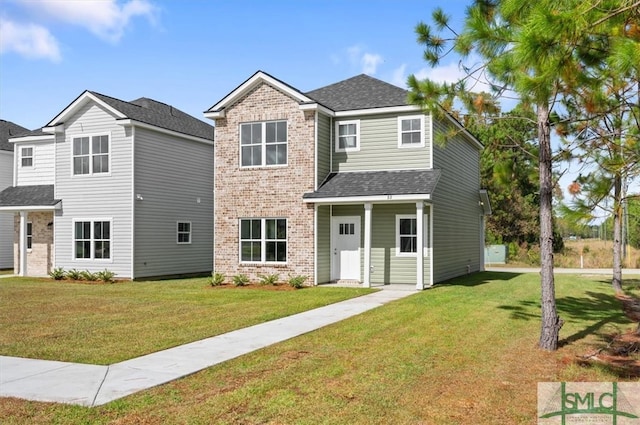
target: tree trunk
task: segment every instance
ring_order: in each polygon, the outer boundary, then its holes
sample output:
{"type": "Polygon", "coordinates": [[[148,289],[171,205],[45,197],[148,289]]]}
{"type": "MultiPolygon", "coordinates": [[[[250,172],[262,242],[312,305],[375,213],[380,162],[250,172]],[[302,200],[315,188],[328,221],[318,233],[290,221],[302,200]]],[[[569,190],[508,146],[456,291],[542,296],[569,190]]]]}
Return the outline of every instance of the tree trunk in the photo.
{"type": "Polygon", "coordinates": [[[562,321],[558,315],[556,307],[554,278],[553,241],[552,196],[552,157],[549,120],[549,106],[545,103],[540,103],[537,107],[539,150],[540,196],[540,242],[541,264],[541,310],[542,320],[539,347],[544,350],[553,351],[557,349],[559,338],[559,331],[562,325],[562,321]]]}
{"type": "Polygon", "coordinates": [[[614,181],[613,232],[613,271],[612,286],[616,294],[622,294],[622,236],[622,179],[620,174],[616,173],[614,177],[614,181]]]}

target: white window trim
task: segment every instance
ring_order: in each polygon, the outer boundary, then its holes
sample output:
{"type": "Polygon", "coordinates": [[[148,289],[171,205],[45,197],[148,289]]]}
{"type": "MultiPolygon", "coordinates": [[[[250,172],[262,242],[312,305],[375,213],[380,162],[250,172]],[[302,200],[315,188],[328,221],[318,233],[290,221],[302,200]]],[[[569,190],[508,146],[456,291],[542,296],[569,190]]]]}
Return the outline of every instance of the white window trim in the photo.
{"type": "Polygon", "coordinates": [[[242,122],[238,124],[239,160],[239,166],[244,169],[257,168],[287,167],[289,159],[289,131],[288,120],[280,119],[278,120],[252,121],[248,122],[242,122]],[[281,144],[286,144],[287,154],[287,161],[283,164],[266,164],[266,153],[267,149],[266,136],[266,123],[276,123],[278,122],[286,122],[287,136],[286,143],[278,143],[281,144]],[[242,145],[242,125],[250,125],[253,124],[261,124],[262,128],[261,153],[261,164],[257,165],[242,165],[242,147],[247,145],[242,145]]]}
{"type": "Polygon", "coordinates": [[[110,176],[112,169],[112,136],[110,132],[100,132],[102,133],[79,134],[70,136],[70,173],[73,178],[83,178],[93,176],[110,176]],[[92,138],[97,136],[108,136],[108,165],[109,171],[107,172],[93,173],[93,147],[92,138]],[[74,139],[87,137],[88,136],[89,140],[89,166],[90,172],[87,174],[74,174],[74,139]]]}
{"type": "Polygon", "coordinates": [[[288,219],[283,217],[267,217],[263,218],[255,217],[244,217],[238,219],[238,256],[240,264],[263,264],[286,265],[289,258],[289,248],[288,235],[289,237],[288,219]],[[287,232],[285,240],[279,239],[276,241],[284,241],[286,245],[286,256],[287,260],[283,262],[275,261],[266,261],[266,220],[285,220],[285,224],[287,232]],[[242,220],[261,220],[261,233],[260,237],[261,249],[261,261],[242,261],[242,220]]]}
{"type": "MultiPolygon", "coordinates": [[[[188,245],[192,243],[193,228],[192,223],[191,221],[177,221],[176,224],[176,243],[179,245],[188,245]],[[180,242],[179,239],[179,235],[181,232],[179,230],[179,226],[180,224],[184,224],[186,223],[190,224],[189,225],[189,231],[188,233],[189,237],[189,241],[187,242],[180,242]]],[[[187,232],[183,232],[181,233],[186,233],[187,232]]]]}
{"type": "Polygon", "coordinates": [[[19,167],[21,168],[25,168],[34,169],[35,167],[35,147],[32,145],[23,145],[25,146],[20,146],[19,151],[19,167]],[[23,158],[31,158],[31,165],[25,166],[21,163],[23,158]],[[31,150],[31,156],[23,156],[23,149],[28,149],[30,148],[31,150]]]}
{"type": "Polygon", "coordinates": [[[403,149],[408,149],[423,148],[425,145],[425,115],[411,115],[409,116],[398,116],[397,124],[398,132],[398,148],[403,149]],[[421,128],[420,135],[420,144],[402,144],[402,133],[403,135],[402,126],[402,121],[411,119],[420,119],[420,124],[421,128]]]}
{"type": "MultiPolygon", "coordinates": [[[[396,244],[395,251],[396,257],[416,257],[418,253],[408,253],[400,252],[400,219],[416,219],[416,214],[397,214],[396,217],[396,225],[395,229],[396,239],[396,244]]],[[[429,214],[424,214],[423,221],[423,256],[428,258],[429,254],[429,220],[429,214]]]]}
{"type": "Polygon", "coordinates": [[[335,148],[334,146],[335,152],[353,152],[360,151],[360,120],[345,120],[341,121],[335,121],[335,148]],[[350,124],[356,124],[356,146],[352,148],[345,148],[343,149],[339,148],[339,127],[342,125],[347,125],[350,124]]]}
{"type": "Polygon", "coordinates": [[[110,217],[99,217],[95,218],[74,218],[72,221],[71,235],[72,243],[72,261],[87,262],[113,263],[114,252],[113,245],[114,247],[113,238],[113,219],[110,217]],[[95,240],[93,232],[93,226],[95,222],[109,222],[110,232],[109,245],[110,243],[110,258],[95,258],[94,244],[95,240]],[[91,235],[90,239],[91,258],[76,258],[76,248],[75,227],[77,222],[91,222],[91,235]]]}

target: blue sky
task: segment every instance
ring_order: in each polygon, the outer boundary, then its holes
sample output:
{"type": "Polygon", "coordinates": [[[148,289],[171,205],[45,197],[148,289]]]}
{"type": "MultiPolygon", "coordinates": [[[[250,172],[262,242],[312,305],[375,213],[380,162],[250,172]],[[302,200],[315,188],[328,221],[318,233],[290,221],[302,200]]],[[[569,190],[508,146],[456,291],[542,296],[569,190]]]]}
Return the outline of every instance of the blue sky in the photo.
{"type": "MultiPolygon", "coordinates": [[[[457,63],[445,63],[441,69],[430,70],[422,58],[422,50],[416,41],[414,27],[421,20],[429,21],[431,10],[439,4],[428,1],[356,0],[242,1],[161,0],[0,0],[0,117],[31,129],[43,126],[86,89],[125,100],[132,100],[143,96],[167,103],[204,120],[202,113],[258,70],[262,70],[303,91],[311,90],[363,73],[403,87],[409,74],[456,80],[458,74],[457,63]]],[[[450,0],[442,7],[460,20],[468,1],[450,0]]]]}

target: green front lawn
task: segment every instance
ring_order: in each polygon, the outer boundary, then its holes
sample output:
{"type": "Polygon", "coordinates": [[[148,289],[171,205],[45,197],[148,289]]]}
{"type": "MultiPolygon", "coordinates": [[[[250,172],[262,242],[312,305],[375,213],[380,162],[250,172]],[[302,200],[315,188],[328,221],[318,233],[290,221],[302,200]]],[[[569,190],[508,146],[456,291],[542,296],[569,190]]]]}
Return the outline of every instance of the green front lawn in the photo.
{"type": "Polygon", "coordinates": [[[0,282],[0,355],[97,364],[109,364],[293,314],[371,292],[366,289],[328,288],[307,288],[300,290],[276,290],[272,287],[255,288],[211,288],[205,278],[142,282],[124,282],[113,284],[86,284],[44,279],[2,278],[0,282]]]}
{"type": "MultiPolygon", "coordinates": [[[[332,424],[536,424],[537,383],[545,381],[621,381],[635,379],[622,372],[600,366],[579,366],[575,360],[603,345],[611,333],[636,328],[622,314],[608,282],[601,277],[556,276],[559,313],[566,322],[560,334],[564,345],[555,353],[540,352],[536,347],[539,331],[539,274],[482,273],[454,280],[341,322],[207,369],[188,377],[92,409],[11,399],[0,399],[0,415],[7,423],[28,424],[332,424]]],[[[176,303],[175,298],[199,298],[205,289],[198,283],[184,295],[177,289],[156,302],[161,305],[176,303]]],[[[48,297],[53,304],[58,298],[52,285],[48,297]]],[[[629,280],[637,296],[640,280],[629,280]]],[[[235,314],[251,311],[251,306],[245,303],[235,314]]],[[[43,327],[41,323],[33,323],[26,329],[43,327]]],[[[308,291],[292,292],[294,299],[308,291]]],[[[106,286],[103,296],[110,297],[106,286]]],[[[114,347],[119,352],[127,347],[114,347]]]]}

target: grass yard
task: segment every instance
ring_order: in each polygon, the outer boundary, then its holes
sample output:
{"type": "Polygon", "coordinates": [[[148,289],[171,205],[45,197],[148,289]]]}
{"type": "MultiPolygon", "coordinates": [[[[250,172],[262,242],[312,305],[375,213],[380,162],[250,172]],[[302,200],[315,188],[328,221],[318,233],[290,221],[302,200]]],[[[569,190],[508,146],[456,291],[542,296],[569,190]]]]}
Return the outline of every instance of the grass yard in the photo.
{"type": "Polygon", "coordinates": [[[208,287],[206,278],[142,282],[124,282],[113,284],[88,284],[15,277],[0,279],[0,355],[96,364],[109,364],[293,314],[371,292],[367,289],[325,288],[307,288],[295,291],[291,290],[218,288],[208,287]]]}
{"type": "MultiPolygon", "coordinates": [[[[575,360],[603,345],[611,333],[625,331],[634,327],[623,315],[606,278],[562,275],[556,277],[557,305],[565,324],[561,331],[563,346],[555,353],[540,352],[536,347],[539,331],[539,276],[535,274],[483,273],[458,279],[319,330],[215,366],[180,380],[127,397],[94,409],[5,398],[0,400],[0,419],[11,424],[418,424],[536,424],[537,383],[543,381],[621,381],[638,379],[602,366],[579,366],[575,360]]],[[[196,299],[203,286],[195,283],[184,298],[196,299]]],[[[626,288],[639,295],[640,279],[628,280],[626,288]]],[[[48,293],[49,302],[58,303],[53,286],[48,293]]],[[[41,328],[44,323],[35,321],[26,328],[41,328]]],[[[164,303],[176,303],[169,294],[165,294],[164,303]]],[[[291,294],[304,297],[305,290],[291,294]]]]}

